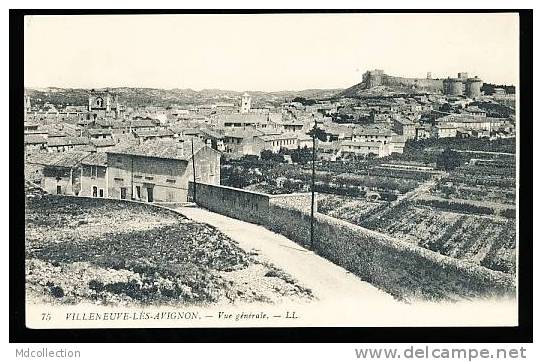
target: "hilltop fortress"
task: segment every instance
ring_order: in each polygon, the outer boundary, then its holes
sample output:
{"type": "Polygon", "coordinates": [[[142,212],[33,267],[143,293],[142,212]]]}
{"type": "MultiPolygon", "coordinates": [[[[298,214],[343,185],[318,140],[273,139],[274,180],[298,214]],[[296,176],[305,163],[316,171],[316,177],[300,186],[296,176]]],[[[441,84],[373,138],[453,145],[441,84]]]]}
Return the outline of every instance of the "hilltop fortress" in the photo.
{"type": "Polygon", "coordinates": [[[459,72],[457,78],[433,79],[429,71],[426,78],[408,78],[386,75],[383,70],[370,70],[363,74],[361,85],[363,89],[368,89],[379,86],[404,87],[414,90],[425,92],[441,93],[455,96],[464,95],[471,98],[475,98],[480,96],[480,89],[482,85],[482,81],[479,77],[469,78],[467,72],[459,72]]]}

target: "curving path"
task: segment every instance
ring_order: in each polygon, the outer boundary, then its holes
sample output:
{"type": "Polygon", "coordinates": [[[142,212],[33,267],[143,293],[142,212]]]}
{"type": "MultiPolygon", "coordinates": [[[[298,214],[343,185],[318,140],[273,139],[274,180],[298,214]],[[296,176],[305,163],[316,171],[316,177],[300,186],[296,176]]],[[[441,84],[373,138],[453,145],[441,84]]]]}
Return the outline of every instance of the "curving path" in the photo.
{"type": "Polygon", "coordinates": [[[353,274],[297,244],[291,240],[281,235],[268,230],[262,226],[253,224],[232,218],[197,207],[178,207],[174,209],[194,221],[210,224],[237,242],[240,247],[247,251],[257,251],[259,255],[296,279],[305,287],[310,288],[315,296],[321,301],[355,300],[361,302],[366,301],[371,304],[378,303],[398,303],[390,295],[363,281],[353,274]]]}

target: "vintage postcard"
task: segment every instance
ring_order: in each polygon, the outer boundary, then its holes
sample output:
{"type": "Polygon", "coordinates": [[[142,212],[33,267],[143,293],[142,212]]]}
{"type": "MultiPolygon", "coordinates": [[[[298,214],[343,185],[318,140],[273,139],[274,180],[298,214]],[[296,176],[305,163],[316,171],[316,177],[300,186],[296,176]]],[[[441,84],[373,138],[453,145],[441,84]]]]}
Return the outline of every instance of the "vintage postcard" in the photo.
{"type": "Polygon", "coordinates": [[[243,14],[32,15],[24,17],[24,109],[25,265],[26,327],[34,329],[255,327],[518,326],[518,258],[523,240],[518,240],[519,110],[519,15],[515,13],[277,13],[243,14]]]}

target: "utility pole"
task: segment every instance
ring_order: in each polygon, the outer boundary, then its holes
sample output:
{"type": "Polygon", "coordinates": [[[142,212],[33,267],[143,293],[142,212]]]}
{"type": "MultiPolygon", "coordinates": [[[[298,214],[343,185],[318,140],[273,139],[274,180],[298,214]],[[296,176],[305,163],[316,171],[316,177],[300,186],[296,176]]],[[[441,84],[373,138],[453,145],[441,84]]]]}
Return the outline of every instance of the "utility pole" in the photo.
{"type": "Polygon", "coordinates": [[[131,174],[130,172],[131,180],[131,200],[133,200],[135,199],[134,194],[134,179],[133,175],[134,169],[134,154],[130,155],[131,163],[131,174]]]}
{"type": "Polygon", "coordinates": [[[310,230],[310,247],[313,251],[314,239],[314,219],[315,187],[315,170],[316,148],[316,121],[314,118],[314,122],[312,136],[312,166],[311,189],[311,207],[310,230]]]}
{"type": "Polygon", "coordinates": [[[193,138],[191,138],[191,146],[192,160],[193,178],[193,202],[196,203],[196,171],[195,164],[194,145],[193,138]]]}

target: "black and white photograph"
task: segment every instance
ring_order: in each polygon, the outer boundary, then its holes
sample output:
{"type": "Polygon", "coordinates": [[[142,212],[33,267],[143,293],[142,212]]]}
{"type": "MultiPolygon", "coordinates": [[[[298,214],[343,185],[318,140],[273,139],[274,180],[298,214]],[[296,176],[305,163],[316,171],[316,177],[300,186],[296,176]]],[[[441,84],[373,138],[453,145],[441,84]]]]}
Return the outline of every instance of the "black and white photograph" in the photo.
{"type": "Polygon", "coordinates": [[[21,112],[11,123],[24,123],[24,146],[19,144],[24,174],[24,241],[24,302],[27,329],[321,327],[518,327],[519,289],[520,257],[533,235],[519,233],[519,175],[521,130],[532,132],[532,119],[521,119],[520,113],[520,16],[516,11],[436,13],[345,12],[66,14],[26,14],[23,23],[24,76],[21,112]]]}

